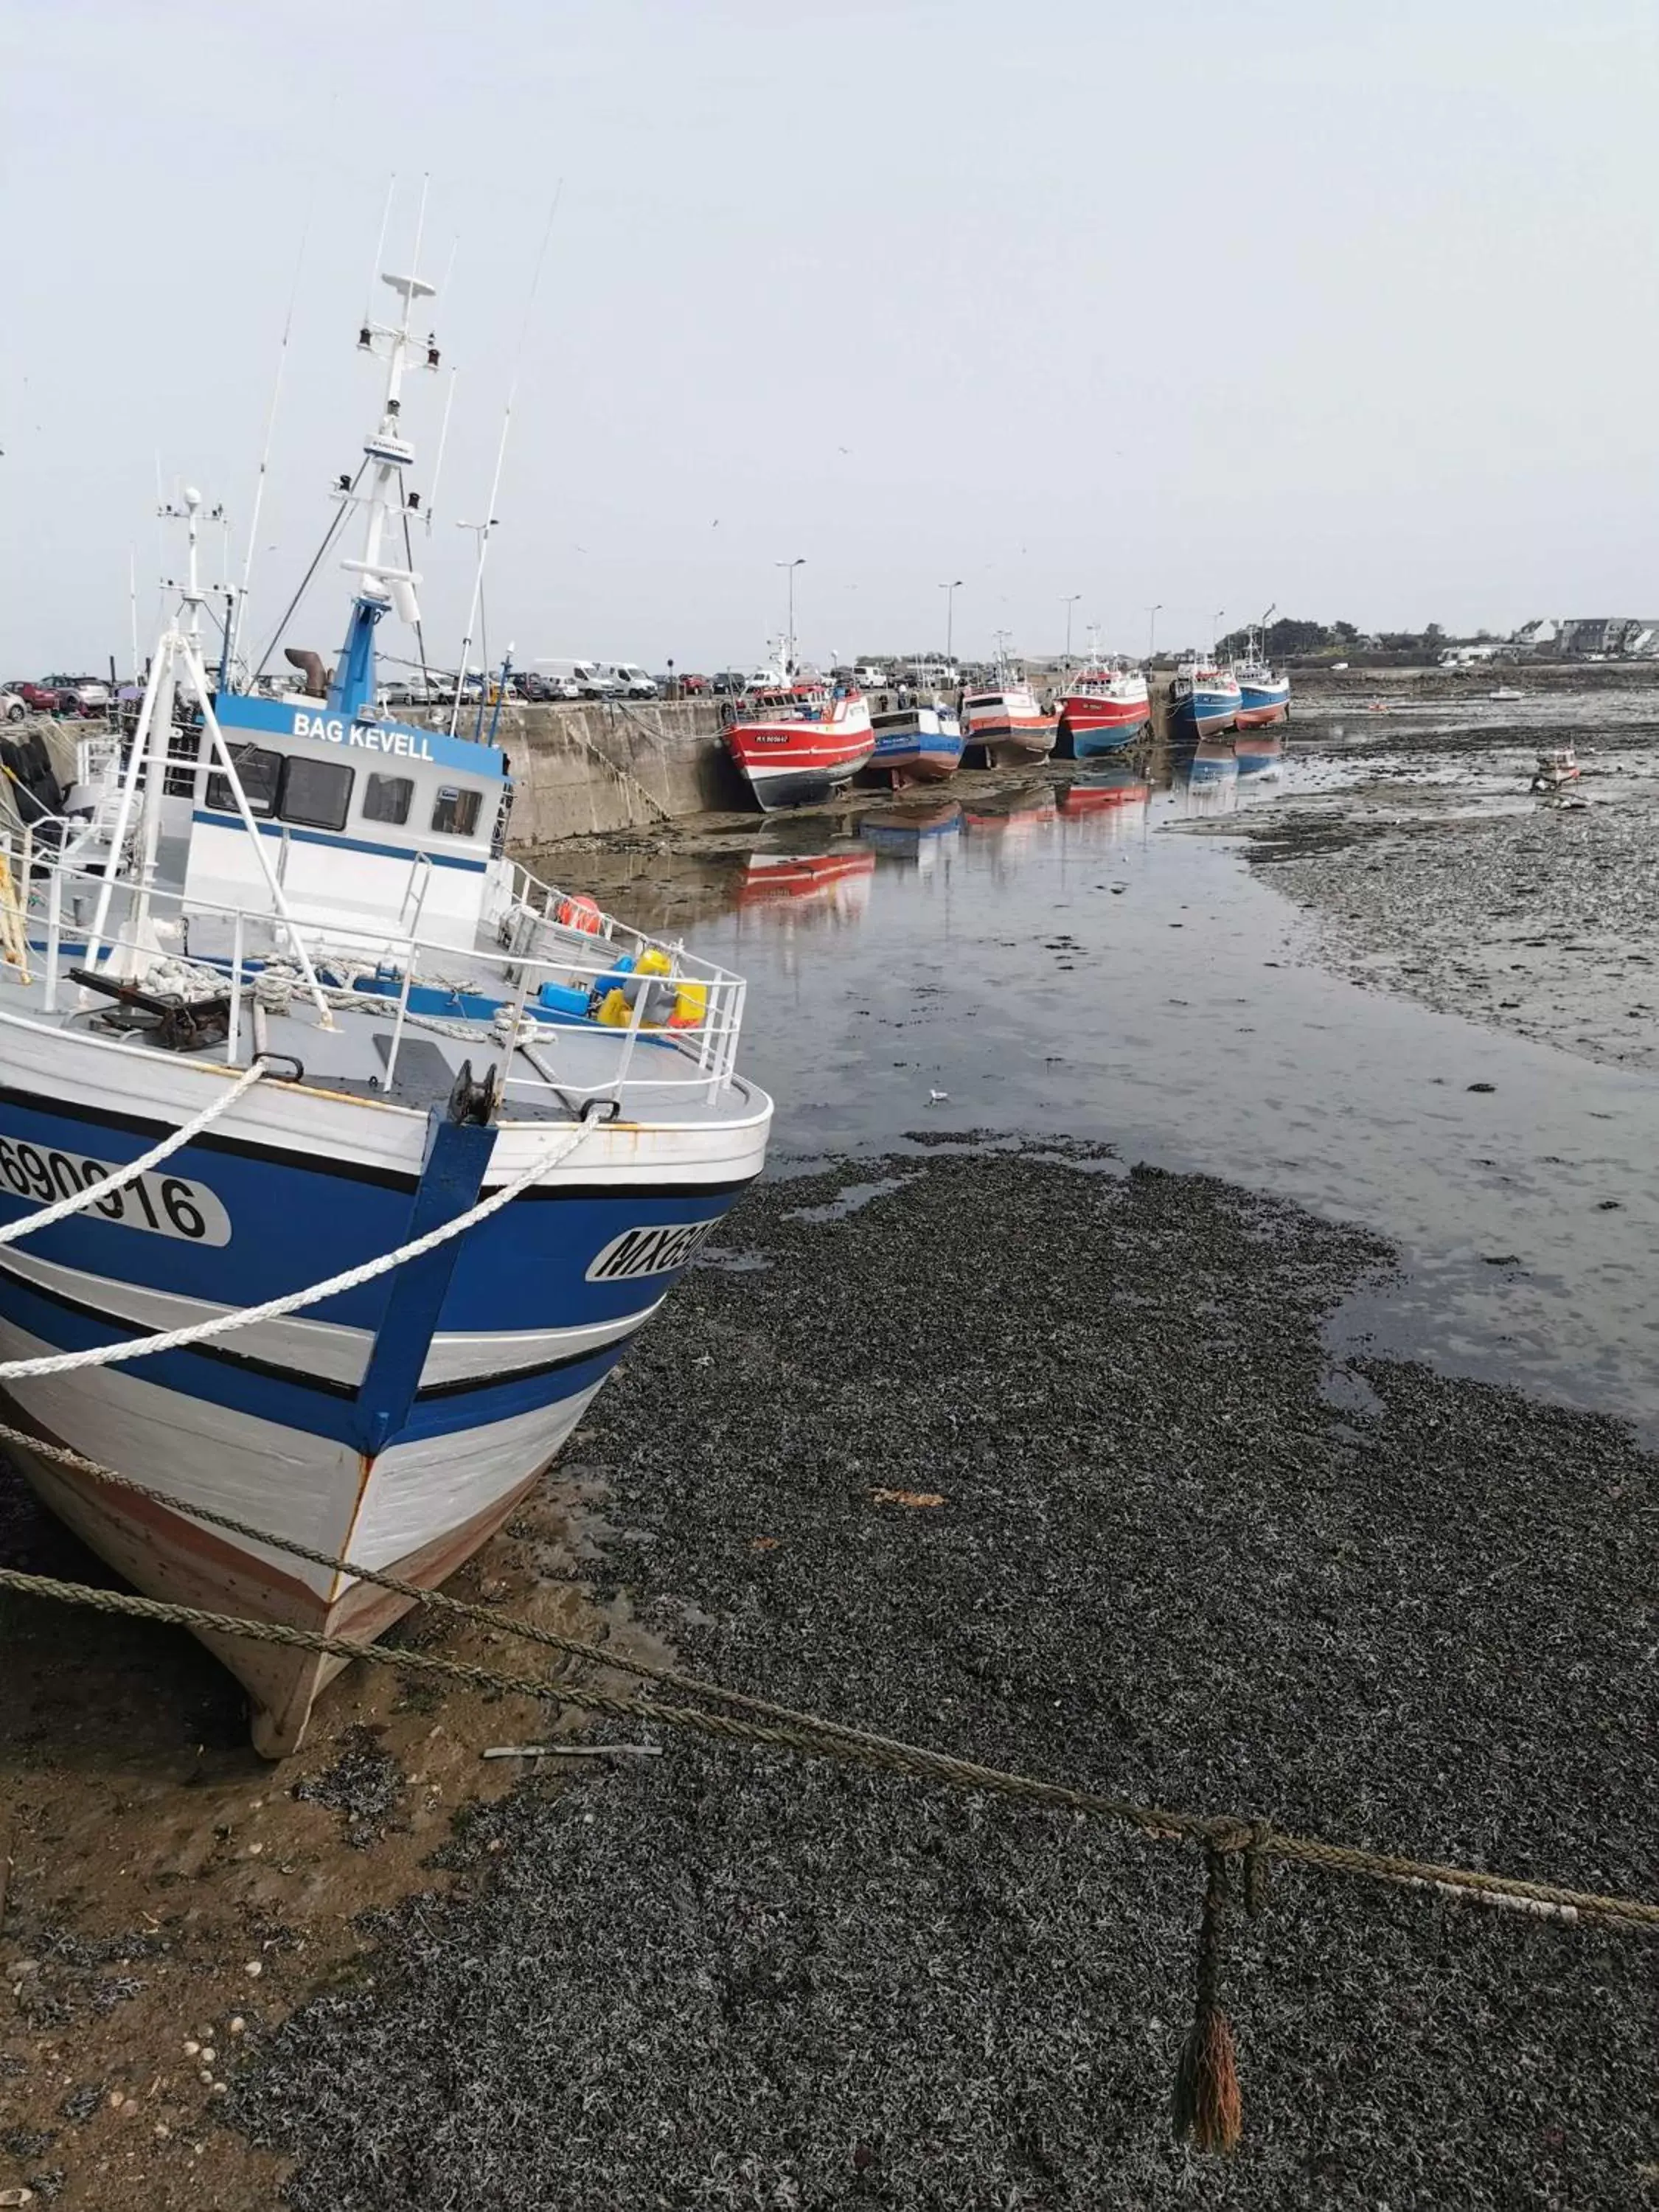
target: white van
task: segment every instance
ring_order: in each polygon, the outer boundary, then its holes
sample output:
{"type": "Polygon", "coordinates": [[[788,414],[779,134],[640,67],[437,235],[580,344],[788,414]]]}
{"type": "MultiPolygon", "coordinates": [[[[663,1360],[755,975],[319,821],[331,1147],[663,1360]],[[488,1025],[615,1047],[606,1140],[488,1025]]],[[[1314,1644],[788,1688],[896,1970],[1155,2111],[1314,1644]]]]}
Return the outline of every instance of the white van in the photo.
{"type": "Polygon", "coordinates": [[[637,664],[618,663],[611,665],[610,672],[618,681],[625,696],[639,699],[655,699],[659,695],[658,684],[649,673],[637,664]]]}
{"type": "Polygon", "coordinates": [[[615,698],[621,696],[623,687],[611,669],[600,661],[575,659],[538,657],[534,665],[551,678],[575,686],[577,696],[587,699],[615,698]]]}
{"type": "Polygon", "coordinates": [[[861,690],[878,690],[885,687],[890,680],[887,672],[877,664],[864,664],[858,666],[854,672],[855,680],[861,690]]]}

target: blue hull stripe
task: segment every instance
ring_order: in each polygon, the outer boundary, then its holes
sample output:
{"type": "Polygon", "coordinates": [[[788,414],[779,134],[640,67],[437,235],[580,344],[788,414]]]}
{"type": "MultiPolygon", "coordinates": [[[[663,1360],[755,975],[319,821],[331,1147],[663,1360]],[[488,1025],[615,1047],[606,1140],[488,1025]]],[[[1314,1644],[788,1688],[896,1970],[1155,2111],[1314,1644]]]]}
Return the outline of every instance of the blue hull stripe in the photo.
{"type": "MultiPolygon", "coordinates": [[[[398,847],[331,832],[306,830],[282,822],[259,821],[257,824],[260,836],[275,838],[288,837],[292,842],[315,844],[332,848],[394,859],[410,864],[418,855],[415,846],[398,847]]],[[[468,872],[485,873],[489,864],[484,860],[446,853],[422,846],[417,851],[433,865],[468,872]]],[[[192,811],[192,823],[246,832],[239,816],[198,808],[192,811]]]]}
{"type": "MultiPolygon", "coordinates": [[[[358,1391],[338,1383],[314,1381],[216,1345],[152,1355],[125,1371],[189,1399],[216,1405],[353,1448],[361,1444],[362,1411],[358,1391]]],[[[625,1352],[629,1340],[622,1339],[588,1352],[498,1376],[461,1379],[419,1394],[406,1420],[387,1443],[461,1432],[562,1402],[600,1382],[625,1352]]],[[[74,1351],[140,1338],[152,1332],[10,1276],[0,1280],[0,1314],[57,1351],[74,1351]]]]}
{"type": "MultiPolygon", "coordinates": [[[[227,1209],[231,1241],[221,1247],[148,1232],[94,1214],[72,1217],[40,1232],[30,1246],[44,1259],[90,1275],[230,1307],[247,1306],[343,1271],[406,1241],[415,1184],[343,1179],[313,1159],[280,1152],[260,1158],[193,1143],[169,1161],[167,1173],[208,1186],[227,1209]]],[[[599,1191],[569,1185],[530,1194],[466,1234],[437,1326],[442,1334],[505,1334],[623,1321],[639,1310],[639,1282],[587,1279],[586,1270],[606,1245],[625,1231],[717,1222],[748,1180],[694,1187],[623,1185],[599,1191]]],[[[156,1133],[154,1125],[118,1129],[112,1116],[70,1117],[46,1102],[11,1103],[0,1114],[0,1131],[33,1147],[49,1169],[91,1158],[115,1164],[134,1158],[156,1133]]],[[[307,1317],[374,1331],[385,1313],[392,1278],[383,1278],[307,1310],[307,1317]]],[[[9,1222],[38,1210],[15,1194],[0,1175],[0,1221],[9,1222]]],[[[649,1278],[654,1294],[674,1279],[666,1273],[649,1278]]]]}

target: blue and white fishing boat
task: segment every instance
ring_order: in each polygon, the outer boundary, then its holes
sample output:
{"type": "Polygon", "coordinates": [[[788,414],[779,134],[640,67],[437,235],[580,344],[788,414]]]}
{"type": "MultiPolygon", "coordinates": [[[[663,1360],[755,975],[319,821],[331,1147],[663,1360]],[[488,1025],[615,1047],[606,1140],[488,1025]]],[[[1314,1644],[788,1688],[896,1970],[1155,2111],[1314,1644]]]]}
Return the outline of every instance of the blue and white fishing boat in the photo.
{"type": "Polygon", "coordinates": [[[1208,659],[1189,659],[1180,664],[1172,680],[1170,698],[1170,733],[1173,741],[1191,743],[1231,729],[1236,723],[1241,697],[1239,684],[1231,672],[1219,667],[1212,654],[1208,659]]]}
{"type": "MultiPolygon", "coordinates": [[[[396,312],[360,340],[386,365],[382,415],[341,498],[364,522],[345,640],[333,672],[307,653],[307,691],[280,699],[215,686],[204,668],[193,497],[188,584],[155,653],[136,732],[78,814],[10,836],[0,871],[0,1388],[6,1419],[36,1441],[20,1458],[45,1500],[118,1571],[153,1595],[359,1638],[376,1635],[406,1607],[402,1595],[203,1522],[213,1511],[339,1559],[436,1585],[501,1525],[562,1445],[629,1342],[763,1163],[772,1106],[736,1069],[744,986],[734,974],[635,933],[524,872],[502,851],[513,784],[499,748],[376,712],[375,632],[387,615],[414,622],[416,575],[398,561],[413,501],[401,390],[412,349],[411,314],[433,288],[391,276],[396,312]],[[149,1486],[153,1498],[110,1487],[57,1455],[67,1449],[149,1486]],[[175,730],[180,695],[197,712],[175,730]]],[[[287,1753],[339,1659],[221,1636],[206,1638],[248,1688],[259,1750],[287,1753]]]]}
{"type": "Polygon", "coordinates": [[[942,701],[930,700],[877,713],[872,718],[876,745],[863,773],[869,779],[899,790],[948,778],[961,764],[964,742],[957,711],[942,701]]]}

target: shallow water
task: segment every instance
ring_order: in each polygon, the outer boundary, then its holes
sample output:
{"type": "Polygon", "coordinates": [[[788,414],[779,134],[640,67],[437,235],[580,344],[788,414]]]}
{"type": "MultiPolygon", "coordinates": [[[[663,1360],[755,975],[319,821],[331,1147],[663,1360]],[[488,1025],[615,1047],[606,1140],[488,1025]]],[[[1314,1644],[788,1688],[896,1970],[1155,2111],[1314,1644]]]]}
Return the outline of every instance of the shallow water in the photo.
{"type": "MultiPolygon", "coordinates": [[[[694,925],[698,947],[748,975],[747,1066],[777,1100],[776,1159],[784,1169],[834,1154],[890,1151],[903,1136],[1056,1134],[1109,1141],[1123,1160],[1208,1170],[1378,1229],[1401,1247],[1405,1275],[1351,1305],[1338,1341],[1359,1340],[1659,1427],[1659,1364],[1648,1284],[1657,1217],[1650,1165],[1659,1150],[1659,1084],[1352,984],[1316,962],[1315,925],[1245,861],[1226,823],[1264,802],[1340,792],[1358,781],[1356,763],[1298,733],[1281,778],[1199,763],[1200,780],[1159,791],[1087,775],[970,781],[966,795],[759,824],[702,854],[586,856],[583,875],[602,896],[625,875],[629,918],[694,925]]],[[[1490,784],[1493,803],[1508,804],[1508,777],[1490,784]]]]}

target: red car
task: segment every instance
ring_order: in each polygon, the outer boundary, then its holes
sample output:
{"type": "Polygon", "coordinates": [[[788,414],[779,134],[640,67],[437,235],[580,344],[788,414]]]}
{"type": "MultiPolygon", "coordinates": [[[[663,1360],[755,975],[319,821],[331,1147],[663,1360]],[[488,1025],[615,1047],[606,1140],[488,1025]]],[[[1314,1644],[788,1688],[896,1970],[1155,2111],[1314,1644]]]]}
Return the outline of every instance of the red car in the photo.
{"type": "Polygon", "coordinates": [[[21,682],[11,687],[31,713],[50,714],[65,711],[78,711],[78,701],[56,686],[33,682],[21,682]]]}

